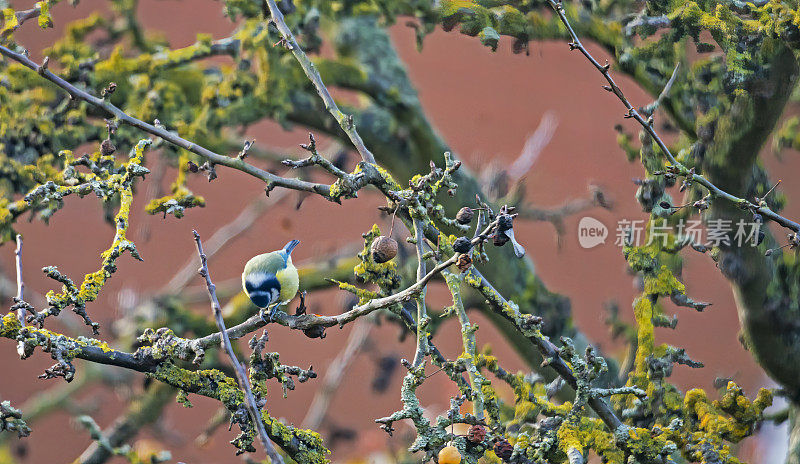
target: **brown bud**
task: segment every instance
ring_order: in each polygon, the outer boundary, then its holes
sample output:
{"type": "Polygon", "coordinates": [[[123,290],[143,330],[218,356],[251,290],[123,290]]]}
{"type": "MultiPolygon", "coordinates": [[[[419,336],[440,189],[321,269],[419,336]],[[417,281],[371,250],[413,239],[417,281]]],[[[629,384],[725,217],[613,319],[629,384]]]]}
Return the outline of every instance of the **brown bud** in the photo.
{"type": "Polygon", "coordinates": [[[486,436],[487,432],[486,428],[481,425],[476,424],[471,426],[468,430],[467,437],[468,440],[474,443],[479,443],[483,441],[486,436]]]}
{"type": "Polygon", "coordinates": [[[188,161],[187,164],[188,170],[193,173],[197,173],[199,170],[199,166],[193,162],[192,161],[188,161]]]}
{"type": "Polygon", "coordinates": [[[115,92],[117,85],[116,83],[112,82],[110,82],[107,87],[104,88],[101,92],[101,96],[104,98],[108,96],[109,96],[115,92]]]}
{"type": "Polygon", "coordinates": [[[377,263],[382,264],[392,259],[397,255],[398,247],[397,241],[390,237],[382,236],[378,236],[372,243],[370,249],[373,260],[377,263]]]}
{"type": "Polygon", "coordinates": [[[109,156],[113,154],[116,150],[116,148],[112,142],[108,139],[105,139],[101,144],[100,150],[102,156],[109,156]]]}
{"type": "Polygon", "coordinates": [[[504,461],[506,461],[510,459],[512,455],[513,451],[513,447],[507,440],[503,439],[494,444],[494,451],[497,456],[504,461]]]}
{"type": "Polygon", "coordinates": [[[465,206],[459,210],[456,216],[456,221],[461,224],[465,225],[470,223],[474,216],[474,211],[469,207],[465,206]]]}

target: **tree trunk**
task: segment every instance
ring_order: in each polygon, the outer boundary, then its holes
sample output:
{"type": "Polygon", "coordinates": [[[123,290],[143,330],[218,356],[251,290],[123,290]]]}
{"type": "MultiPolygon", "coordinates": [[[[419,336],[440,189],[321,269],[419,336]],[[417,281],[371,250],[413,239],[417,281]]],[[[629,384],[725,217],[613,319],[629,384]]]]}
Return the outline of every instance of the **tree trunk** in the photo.
{"type": "Polygon", "coordinates": [[[794,405],[790,407],[789,416],[789,440],[786,460],[786,464],[800,464],[800,405],[794,405]]]}

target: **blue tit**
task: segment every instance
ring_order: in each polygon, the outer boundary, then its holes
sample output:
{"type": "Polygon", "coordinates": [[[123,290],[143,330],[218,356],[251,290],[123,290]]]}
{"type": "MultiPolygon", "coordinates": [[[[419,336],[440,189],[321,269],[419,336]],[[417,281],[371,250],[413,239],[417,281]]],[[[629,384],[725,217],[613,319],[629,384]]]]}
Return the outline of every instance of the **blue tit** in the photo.
{"type": "Polygon", "coordinates": [[[291,240],[280,250],[258,255],[252,258],[246,263],[242,277],[242,284],[245,292],[254,304],[261,309],[260,314],[265,321],[264,314],[264,309],[270,309],[269,317],[271,321],[277,307],[287,303],[292,300],[298,291],[299,283],[298,272],[291,259],[292,250],[301,242],[297,240],[291,240]]]}

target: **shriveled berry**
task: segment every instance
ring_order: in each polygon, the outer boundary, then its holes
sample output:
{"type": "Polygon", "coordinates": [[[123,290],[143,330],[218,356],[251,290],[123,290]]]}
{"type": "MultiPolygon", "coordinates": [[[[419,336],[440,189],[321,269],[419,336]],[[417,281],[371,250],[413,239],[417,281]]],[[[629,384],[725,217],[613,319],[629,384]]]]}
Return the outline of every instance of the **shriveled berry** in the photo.
{"type": "Polygon", "coordinates": [[[474,216],[474,211],[470,207],[466,207],[461,208],[456,215],[456,221],[460,224],[464,225],[469,224],[472,220],[474,216]]]}
{"type": "Polygon", "coordinates": [[[496,231],[493,238],[493,244],[496,246],[502,246],[506,244],[509,240],[509,238],[504,232],[496,231]]]}
{"type": "Polygon", "coordinates": [[[486,428],[482,425],[474,424],[468,429],[467,438],[470,442],[479,443],[483,441],[486,436],[487,432],[486,428]]]}
{"type": "Polygon", "coordinates": [[[398,247],[397,241],[390,237],[384,236],[379,236],[372,242],[370,250],[373,260],[377,263],[382,264],[392,259],[397,255],[398,247]]]}
{"type": "Polygon", "coordinates": [[[506,440],[502,440],[495,443],[494,447],[494,451],[497,456],[504,461],[506,461],[510,459],[512,455],[513,451],[513,446],[506,440]]]}
{"type": "Polygon", "coordinates": [[[309,338],[321,338],[319,339],[325,338],[325,327],[316,325],[307,329],[303,329],[303,334],[309,338]]]}
{"type": "Polygon", "coordinates": [[[498,216],[497,230],[502,231],[510,230],[513,226],[513,220],[511,216],[506,214],[502,214],[498,216]]]}
{"type": "Polygon", "coordinates": [[[462,458],[460,453],[457,448],[451,445],[448,445],[441,449],[438,455],[438,464],[460,464],[462,458]]]}
{"type": "Polygon", "coordinates": [[[466,237],[458,237],[453,244],[453,248],[455,252],[462,253],[467,253],[472,248],[472,244],[470,240],[466,237]]]}
{"type": "Polygon", "coordinates": [[[462,273],[469,269],[472,264],[472,260],[469,254],[461,254],[458,258],[456,264],[459,269],[462,273]]]}
{"type": "Polygon", "coordinates": [[[113,154],[116,150],[115,146],[109,139],[105,139],[101,144],[101,155],[104,156],[109,156],[113,154]]]}

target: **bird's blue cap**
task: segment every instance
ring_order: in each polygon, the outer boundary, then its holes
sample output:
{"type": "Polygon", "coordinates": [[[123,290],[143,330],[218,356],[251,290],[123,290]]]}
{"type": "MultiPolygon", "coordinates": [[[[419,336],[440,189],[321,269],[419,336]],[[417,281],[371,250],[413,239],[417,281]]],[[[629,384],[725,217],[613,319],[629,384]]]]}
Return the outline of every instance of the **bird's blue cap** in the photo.
{"type": "Polygon", "coordinates": [[[293,249],[301,242],[299,240],[292,240],[286,244],[283,248],[283,251],[288,255],[292,254],[293,249]]]}

